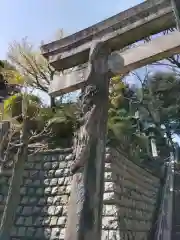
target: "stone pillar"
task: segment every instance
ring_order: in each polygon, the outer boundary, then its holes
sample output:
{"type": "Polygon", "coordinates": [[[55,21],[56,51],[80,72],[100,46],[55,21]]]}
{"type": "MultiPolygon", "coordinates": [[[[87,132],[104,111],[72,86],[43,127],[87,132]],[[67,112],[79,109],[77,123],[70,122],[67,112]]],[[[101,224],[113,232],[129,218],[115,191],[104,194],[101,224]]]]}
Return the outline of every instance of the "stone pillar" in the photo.
{"type": "Polygon", "coordinates": [[[71,169],[74,175],[73,177],[71,193],[69,205],[67,224],[65,240],[91,240],[93,239],[100,240],[101,236],[102,204],[103,206],[104,178],[104,164],[107,126],[108,104],[109,81],[110,77],[108,73],[108,57],[109,53],[103,42],[95,42],[95,45],[91,48],[89,56],[89,64],[86,85],[83,91],[81,100],[83,113],[82,124],[77,134],[77,137],[75,143],[75,159],[71,169]]]}
{"type": "Polygon", "coordinates": [[[178,31],[180,31],[180,1],[178,0],[171,0],[172,5],[175,16],[176,23],[178,31]]]}

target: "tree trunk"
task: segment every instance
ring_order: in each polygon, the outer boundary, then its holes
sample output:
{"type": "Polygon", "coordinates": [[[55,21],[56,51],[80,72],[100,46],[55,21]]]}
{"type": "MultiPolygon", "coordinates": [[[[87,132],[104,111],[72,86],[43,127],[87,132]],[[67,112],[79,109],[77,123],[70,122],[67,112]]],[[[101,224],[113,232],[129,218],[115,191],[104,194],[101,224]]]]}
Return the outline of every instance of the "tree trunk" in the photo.
{"type": "Polygon", "coordinates": [[[109,78],[107,70],[108,68],[107,63],[108,51],[102,43],[96,43],[94,47],[91,48],[89,60],[89,70],[87,80],[87,84],[82,95],[82,108],[84,116],[82,121],[83,123],[77,134],[75,153],[75,160],[71,170],[74,175],[73,177],[71,193],[69,205],[67,225],[65,237],[65,240],[100,240],[101,236],[102,204],[103,206],[104,178],[104,164],[106,140],[108,107],[109,82],[109,78]]]}
{"type": "Polygon", "coordinates": [[[51,96],[50,99],[50,107],[51,107],[53,112],[55,112],[55,108],[56,106],[55,102],[55,98],[51,96]]]}
{"type": "Polygon", "coordinates": [[[10,236],[14,221],[15,214],[19,203],[20,197],[20,189],[22,182],[24,167],[26,160],[27,162],[28,154],[28,130],[27,132],[28,126],[28,121],[26,118],[27,114],[27,103],[26,101],[22,104],[23,114],[23,124],[21,138],[21,145],[15,157],[13,167],[12,174],[12,178],[11,178],[7,197],[3,214],[1,221],[0,230],[0,239],[5,240],[10,240],[10,236]]]}

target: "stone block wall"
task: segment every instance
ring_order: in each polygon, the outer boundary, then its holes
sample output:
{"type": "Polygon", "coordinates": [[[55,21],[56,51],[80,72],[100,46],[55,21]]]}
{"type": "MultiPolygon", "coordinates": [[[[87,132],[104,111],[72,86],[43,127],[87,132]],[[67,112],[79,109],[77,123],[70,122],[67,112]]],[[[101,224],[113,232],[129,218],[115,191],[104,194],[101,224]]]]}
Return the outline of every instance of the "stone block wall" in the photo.
{"type": "Polygon", "coordinates": [[[102,240],[108,239],[135,240],[148,240],[150,236],[150,232],[153,224],[156,205],[158,194],[160,187],[160,179],[154,176],[149,172],[143,169],[131,161],[129,161],[125,155],[121,152],[113,149],[109,149],[106,155],[106,163],[104,199],[103,215],[102,226],[102,240]]]}
{"type": "Polygon", "coordinates": [[[173,240],[179,240],[180,238],[180,206],[179,202],[180,204],[180,165],[179,163],[175,163],[174,179],[174,183],[173,200],[173,210],[172,227],[172,236],[171,236],[173,240]]]}
{"type": "MultiPolygon", "coordinates": [[[[67,211],[67,205],[70,192],[70,187],[71,179],[69,169],[69,165],[72,159],[71,149],[65,149],[54,152],[51,151],[37,154],[29,159],[25,166],[23,177],[23,184],[20,193],[21,197],[19,205],[16,212],[16,216],[11,235],[11,240],[43,240],[47,239],[51,240],[60,239],[64,239],[65,227],[67,211]]],[[[0,178],[0,198],[1,214],[2,212],[4,203],[8,187],[8,179],[10,175],[10,171],[8,168],[0,178]]]]}
{"type": "MultiPolygon", "coordinates": [[[[14,225],[11,234],[11,240],[64,240],[68,200],[70,194],[71,182],[71,178],[69,169],[72,159],[71,149],[63,149],[65,150],[50,151],[39,153],[34,156],[28,158],[23,175],[23,184],[20,193],[21,197],[19,205],[17,209],[14,225]]],[[[121,153],[113,149],[107,149],[105,169],[105,179],[104,200],[102,226],[102,240],[114,239],[133,240],[144,240],[148,239],[148,235],[151,228],[153,215],[155,208],[156,198],[160,184],[159,179],[130,161],[121,153]]],[[[11,175],[10,166],[7,170],[0,175],[0,218],[3,210],[8,188],[8,182],[11,175]]]]}

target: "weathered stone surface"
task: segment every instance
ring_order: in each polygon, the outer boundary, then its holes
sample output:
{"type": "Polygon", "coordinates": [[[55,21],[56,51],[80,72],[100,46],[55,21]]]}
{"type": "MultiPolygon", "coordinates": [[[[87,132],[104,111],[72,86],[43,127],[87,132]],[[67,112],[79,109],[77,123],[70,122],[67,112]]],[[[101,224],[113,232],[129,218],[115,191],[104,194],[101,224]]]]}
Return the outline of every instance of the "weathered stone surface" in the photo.
{"type": "Polygon", "coordinates": [[[17,225],[23,225],[24,223],[24,219],[26,218],[22,217],[19,217],[16,222],[17,225]]]}
{"type": "Polygon", "coordinates": [[[167,9],[169,5],[169,1],[146,1],[136,6],[118,14],[106,20],[96,24],[92,26],[60,40],[49,43],[42,46],[42,51],[45,57],[49,58],[48,59],[56,70],[68,69],[88,61],[88,53],[95,35],[97,39],[104,39],[104,41],[108,41],[109,46],[113,49],[121,49],[138,41],[154,33],[158,33],[173,26],[174,27],[176,23],[172,23],[173,21],[172,7],[168,10],[172,13],[167,15],[167,9]],[[129,40],[128,33],[131,32],[131,37],[129,40]]]}
{"type": "Polygon", "coordinates": [[[66,162],[74,160],[73,159],[73,154],[72,153],[68,155],[65,157],[65,160],[66,162]]]}
{"type": "Polygon", "coordinates": [[[51,187],[48,187],[44,189],[44,194],[46,195],[50,195],[51,191],[51,187]]]}
{"type": "Polygon", "coordinates": [[[58,178],[63,176],[64,169],[58,169],[60,170],[56,170],[54,175],[56,175],[54,176],[58,178]]]}
{"type": "Polygon", "coordinates": [[[54,215],[62,216],[60,215],[62,215],[63,207],[61,206],[56,206],[55,208],[54,215]]]}
{"type": "Polygon", "coordinates": [[[32,226],[33,221],[31,215],[29,218],[28,216],[25,220],[25,226],[32,226]]]}
{"type": "Polygon", "coordinates": [[[115,230],[116,231],[110,230],[102,230],[102,235],[101,240],[111,240],[109,239],[114,240],[120,240],[120,236],[119,232],[115,230]]]}
{"type": "Polygon", "coordinates": [[[117,216],[118,209],[117,206],[113,205],[104,205],[103,208],[103,215],[106,216],[117,216]]]}
{"type": "MultiPolygon", "coordinates": [[[[59,169],[63,169],[67,166],[67,162],[63,161],[59,163],[59,169]]],[[[67,161],[67,158],[66,159],[67,161]]]]}
{"type": "Polygon", "coordinates": [[[108,229],[117,230],[118,229],[118,225],[117,218],[116,216],[111,217],[113,216],[109,217],[103,217],[102,224],[102,228],[104,229],[108,229]]]}
{"type": "Polygon", "coordinates": [[[103,201],[108,200],[114,199],[114,192],[110,192],[108,193],[104,193],[103,199],[105,200],[103,201]]]}
{"type": "Polygon", "coordinates": [[[53,178],[50,182],[50,184],[48,185],[52,186],[56,186],[58,182],[58,179],[57,178],[53,178]]]}
{"type": "Polygon", "coordinates": [[[48,215],[53,216],[55,211],[55,206],[50,206],[48,209],[48,215]]]}
{"type": "Polygon", "coordinates": [[[52,163],[50,162],[46,162],[44,165],[44,169],[47,170],[51,170],[52,166],[52,163]]]}
{"type": "MultiPolygon", "coordinates": [[[[15,223],[11,233],[12,239],[21,240],[49,240],[53,239],[64,240],[65,234],[65,228],[67,217],[69,196],[71,189],[71,183],[72,177],[70,176],[69,169],[72,158],[72,154],[57,154],[53,157],[49,154],[39,154],[32,159],[25,169],[23,184],[20,194],[21,194],[20,203],[16,211],[15,223]]],[[[120,240],[120,234],[122,239],[128,239],[132,240],[147,239],[147,234],[151,227],[152,215],[155,208],[155,203],[159,185],[159,179],[142,169],[114,151],[107,149],[108,161],[105,165],[106,169],[105,178],[105,184],[102,229],[102,240],[120,240]]],[[[3,186],[3,191],[0,195],[0,217],[4,208],[3,206],[7,195],[8,181],[9,177],[2,177],[0,180],[0,190],[3,186]]]]}
{"type": "Polygon", "coordinates": [[[57,226],[58,217],[54,216],[51,218],[50,225],[51,226],[57,226]]]}
{"type": "Polygon", "coordinates": [[[58,240],[59,238],[60,232],[60,228],[52,228],[51,235],[51,240],[58,240]]]}
{"type": "Polygon", "coordinates": [[[23,237],[27,236],[26,235],[26,228],[24,227],[19,227],[18,232],[18,236],[23,237]]]}
{"type": "Polygon", "coordinates": [[[33,237],[35,232],[35,228],[33,227],[27,227],[27,231],[26,232],[28,237],[33,237]]]}
{"type": "Polygon", "coordinates": [[[33,215],[35,214],[36,215],[40,214],[41,210],[42,212],[42,207],[37,206],[39,207],[36,206],[32,208],[34,209],[32,211],[33,215]]]}
{"type": "Polygon", "coordinates": [[[32,207],[28,206],[24,206],[26,207],[23,207],[22,214],[28,216],[30,216],[32,212],[32,207]]]}
{"type": "Polygon", "coordinates": [[[58,239],[63,240],[64,240],[65,236],[65,229],[62,229],[60,234],[60,238],[58,239]]]}
{"type": "Polygon", "coordinates": [[[44,236],[44,232],[43,228],[36,228],[35,235],[35,237],[40,238],[42,238],[44,236]]]}

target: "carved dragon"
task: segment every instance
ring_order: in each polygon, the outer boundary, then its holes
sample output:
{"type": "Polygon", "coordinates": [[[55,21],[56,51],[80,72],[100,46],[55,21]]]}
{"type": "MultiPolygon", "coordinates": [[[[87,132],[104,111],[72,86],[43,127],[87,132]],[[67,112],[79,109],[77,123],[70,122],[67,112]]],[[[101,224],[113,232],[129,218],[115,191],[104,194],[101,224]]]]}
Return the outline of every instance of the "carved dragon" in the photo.
{"type": "Polygon", "coordinates": [[[72,187],[70,201],[65,239],[67,240],[76,239],[76,240],[83,239],[92,239],[90,238],[100,239],[100,232],[101,218],[99,217],[102,206],[102,194],[103,182],[101,179],[103,175],[104,158],[104,154],[106,142],[107,115],[108,113],[108,97],[109,83],[108,62],[109,50],[104,42],[96,41],[93,44],[90,50],[88,66],[85,85],[84,86],[80,100],[80,106],[82,110],[82,118],[80,123],[81,125],[79,129],[75,134],[74,139],[74,161],[71,167],[72,174],[74,174],[72,182],[72,187]],[[92,179],[92,173],[94,176],[92,179]]]}
{"type": "Polygon", "coordinates": [[[83,167],[86,160],[89,155],[91,137],[93,133],[94,124],[93,124],[95,112],[97,110],[96,103],[96,96],[100,94],[101,90],[102,84],[100,84],[97,78],[99,73],[102,73],[107,70],[106,59],[103,59],[103,54],[100,53],[104,46],[103,47],[104,42],[99,41],[95,41],[92,46],[90,50],[86,81],[86,85],[85,85],[80,98],[82,111],[83,116],[81,120],[81,126],[74,139],[74,157],[75,159],[71,167],[72,174],[74,174],[78,171],[83,167]],[[101,57],[102,57],[100,65],[98,62],[101,57]]]}

